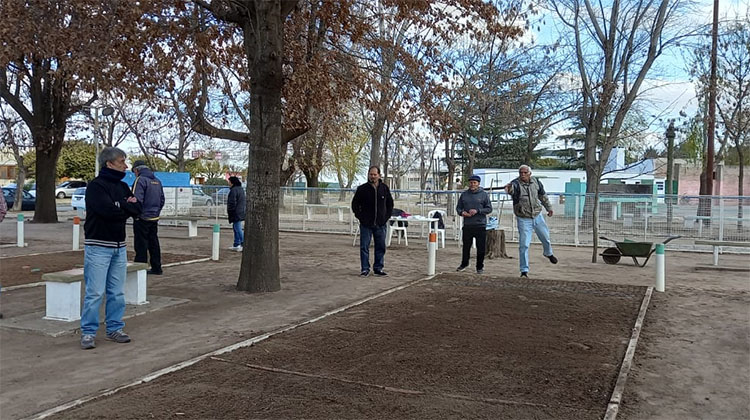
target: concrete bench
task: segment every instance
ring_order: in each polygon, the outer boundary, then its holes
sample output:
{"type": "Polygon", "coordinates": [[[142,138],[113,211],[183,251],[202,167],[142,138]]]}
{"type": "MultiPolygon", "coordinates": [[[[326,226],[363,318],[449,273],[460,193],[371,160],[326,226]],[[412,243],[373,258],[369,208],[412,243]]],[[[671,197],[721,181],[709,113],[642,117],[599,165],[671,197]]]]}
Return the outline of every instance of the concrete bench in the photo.
{"type": "Polygon", "coordinates": [[[201,220],[208,220],[204,217],[190,216],[186,215],[184,216],[172,216],[160,217],[159,221],[160,220],[164,220],[183,221],[187,222],[188,230],[188,237],[198,237],[198,222],[201,220]]]}
{"type": "Polygon", "coordinates": [[[750,247],[750,242],[729,241],[717,240],[696,240],[694,245],[707,245],[713,247],[713,265],[716,266],[718,265],[718,259],[720,248],[724,246],[729,247],[750,247]]]}
{"type": "MultiPolygon", "coordinates": [[[[75,321],[80,319],[81,311],[81,299],[82,281],[84,280],[83,267],[64,271],[43,274],[42,279],[45,283],[46,291],[46,311],[44,319],[66,321],[75,321]]],[[[148,303],[146,299],[147,279],[147,263],[129,263],[127,265],[127,272],[124,290],[126,304],[140,305],[148,303]]]]}
{"type": "Polygon", "coordinates": [[[339,222],[344,222],[344,210],[351,208],[347,206],[332,206],[324,204],[303,204],[306,212],[307,220],[312,220],[313,210],[316,208],[325,208],[327,213],[330,214],[330,210],[333,209],[337,210],[338,214],[338,218],[339,222]]]}

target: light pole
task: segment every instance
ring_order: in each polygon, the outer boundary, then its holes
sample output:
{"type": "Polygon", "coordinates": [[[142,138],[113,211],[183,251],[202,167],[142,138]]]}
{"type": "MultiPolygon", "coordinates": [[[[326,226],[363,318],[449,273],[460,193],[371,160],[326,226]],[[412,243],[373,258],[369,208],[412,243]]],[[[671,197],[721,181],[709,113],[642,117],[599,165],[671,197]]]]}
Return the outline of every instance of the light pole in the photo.
{"type": "MultiPolygon", "coordinates": [[[[95,154],[95,177],[98,176],[100,170],[99,159],[99,138],[100,134],[98,114],[99,114],[99,108],[94,106],[94,126],[95,132],[94,136],[95,154]]],[[[114,114],[114,109],[110,106],[104,106],[102,109],[102,116],[108,116],[114,114]]]]}

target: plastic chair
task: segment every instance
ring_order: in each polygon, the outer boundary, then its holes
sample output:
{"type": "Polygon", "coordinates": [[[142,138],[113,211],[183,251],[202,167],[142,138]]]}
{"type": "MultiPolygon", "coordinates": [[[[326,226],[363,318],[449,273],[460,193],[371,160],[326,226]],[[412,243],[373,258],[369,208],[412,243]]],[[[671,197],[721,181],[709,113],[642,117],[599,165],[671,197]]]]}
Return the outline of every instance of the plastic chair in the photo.
{"type": "Polygon", "coordinates": [[[407,230],[406,226],[399,226],[397,221],[392,224],[394,225],[388,224],[387,241],[386,246],[390,246],[393,232],[397,232],[398,239],[398,243],[401,244],[401,232],[403,232],[403,236],[405,241],[405,245],[408,246],[408,237],[407,230]]]}
{"type": "MultiPolygon", "coordinates": [[[[434,218],[436,213],[440,213],[444,224],[445,224],[446,219],[447,215],[446,211],[440,210],[433,210],[428,213],[428,218],[434,218]]],[[[438,240],[442,240],[441,241],[442,248],[445,248],[445,234],[446,236],[445,228],[438,228],[436,231],[438,236],[438,240]]]]}

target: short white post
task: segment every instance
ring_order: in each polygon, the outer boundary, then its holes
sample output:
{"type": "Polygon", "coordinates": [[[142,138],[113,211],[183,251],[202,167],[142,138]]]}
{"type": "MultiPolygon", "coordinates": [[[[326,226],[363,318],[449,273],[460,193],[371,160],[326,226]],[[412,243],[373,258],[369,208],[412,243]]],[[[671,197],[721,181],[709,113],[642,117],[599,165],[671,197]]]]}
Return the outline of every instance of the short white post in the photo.
{"type": "Polygon", "coordinates": [[[213,232],[212,251],[212,255],[211,259],[215,261],[219,261],[219,256],[220,234],[220,224],[213,224],[213,232]]]}
{"type": "Polygon", "coordinates": [[[17,217],[17,247],[24,247],[24,215],[22,214],[18,214],[17,217]]]}
{"type": "Polygon", "coordinates": [[[72,250],[79,250],[80,244],[80,219],[77,215],[73,219],[73,237],[72,250]]]}
{"type": "Polygon", "coordinates": [[[429,232],[428,253],[428,275],[435,275],[436,256],[437,244],[437,233],[433,231],[429,232]]]}
{"type": "Polygon", "coordinates": [[[657,244],[655,249],[656,255],[656,282],[655,289],[660,292],[665,292],[665,263],[664,244],[657,244]]]}

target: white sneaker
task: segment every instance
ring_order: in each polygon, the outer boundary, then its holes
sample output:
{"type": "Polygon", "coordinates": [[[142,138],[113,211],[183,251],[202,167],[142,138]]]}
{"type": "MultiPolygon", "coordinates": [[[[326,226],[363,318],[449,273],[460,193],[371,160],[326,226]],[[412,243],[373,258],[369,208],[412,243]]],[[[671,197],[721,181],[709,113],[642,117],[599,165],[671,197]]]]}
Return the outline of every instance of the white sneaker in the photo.
{"type": "Polygon", "coordinates": [[[238,252],[242,252],[243,250],[243,249],[242,245],[238,245],[240,246],[237,246],[234,250],[238,252]]]}
{"type": "Polygon", "coordinates": [[[232,246],[227,249],[234,251],[238,251],[238,247],[232,246]]]}

